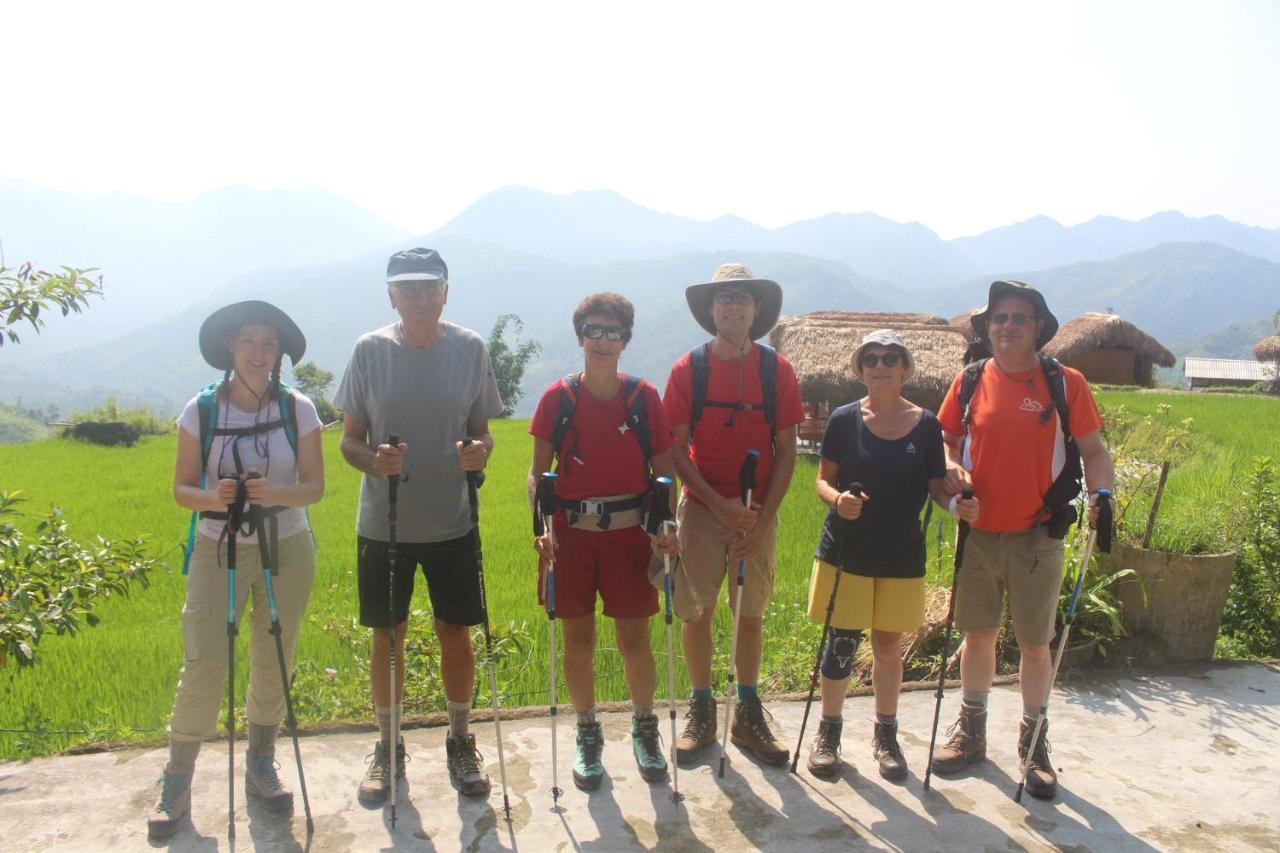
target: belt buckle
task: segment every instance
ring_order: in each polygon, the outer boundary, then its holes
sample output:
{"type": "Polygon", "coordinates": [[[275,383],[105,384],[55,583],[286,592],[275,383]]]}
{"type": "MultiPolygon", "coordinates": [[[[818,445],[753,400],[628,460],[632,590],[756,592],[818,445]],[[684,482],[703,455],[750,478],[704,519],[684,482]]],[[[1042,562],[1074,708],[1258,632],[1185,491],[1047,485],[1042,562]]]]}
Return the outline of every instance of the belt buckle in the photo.
{"type": "Polygon", "coordinates": [[[582,514],[587,515],[602,516],[605,511],[605,501],[597,500],[583,500],[580,506],[582,514]]]}

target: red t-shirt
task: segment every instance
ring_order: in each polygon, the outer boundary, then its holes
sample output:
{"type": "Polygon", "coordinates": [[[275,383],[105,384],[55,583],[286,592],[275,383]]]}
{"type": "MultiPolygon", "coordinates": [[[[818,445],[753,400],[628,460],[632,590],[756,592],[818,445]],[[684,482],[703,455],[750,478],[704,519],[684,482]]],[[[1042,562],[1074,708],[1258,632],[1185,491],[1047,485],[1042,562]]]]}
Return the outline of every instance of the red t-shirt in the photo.
{"type": "MultiPolygon", "coordinates": [[[[593,396],[583,383],[579,383],[573,420],[565,436],[563,448],[555,448],[557,454],[564,453],[557,460],[557,497],[566,500],[579,500],[619,494],[645,494],[649,488],[642,449],[633,429],[626,425],[627,405],[623,387],[612,400],[603,401],[593,396]]],[[[655,455],[669,449],[673,443],[661,401],[655,386],[641,379],[639,392],[644,403],[652,450],[655,455]]],[[[529,428],[529,433],[548,442],[553,442],[555,426],[560,414],[560,379],[544,390],[529,428]]]]}
{"type": "MultiPolygon", "coordinates": [[[[1043,498],[1065,462],[1064,441],[1056,410],[1046,423],[1041,420],[1042,412],[1055,409],[1043,370],[1039,365],[1025,372],[1004,373],[992,360],[985,365],[972,399],[972,421],[964,450],[963,467],[971,473],[974,492],[980,503],[980,515],[973,527],[990,532],[1009,532],[1029,529],[1043,522],[1043,498]]],[[[1082,373],[1065,365],[1063,369],[1072,436],[1079,437],[1097,431],[1103,425],[1099,410],[1082,373]]],[[[955,378],[937,414],[944,431],[956,436],[964,436],[963,417],[958,396],[963,373],[955,378]]]]}
{"type": "MultiPolygon", "coordinates": [[[[738,474],[747,450],[757,450],[760,454],[752,500],[761,503],[766,496],[774,457],[770,436],[770,427],[762,409],[736,410],[706,406],[694,429],[690,449],[690,458],[713,489],[726,498],[740,498],[738,474]]],[[[750,405],[761,404],[763,399],[760,377],[760,348],[754,344],[742,361],[721,359],[709,351],[708,399],[721,402],[742,402],[750,405]]],[[[689,425],[692,409],[692,376],[691,353],[685,353],[674,365],[669,375],[663,400],[668,422],[673,426],[689,425]]],[[[775,384],[776,430],[781,431],[803,423],[805,416],[793,366],[779,354],[775,384]]]]}

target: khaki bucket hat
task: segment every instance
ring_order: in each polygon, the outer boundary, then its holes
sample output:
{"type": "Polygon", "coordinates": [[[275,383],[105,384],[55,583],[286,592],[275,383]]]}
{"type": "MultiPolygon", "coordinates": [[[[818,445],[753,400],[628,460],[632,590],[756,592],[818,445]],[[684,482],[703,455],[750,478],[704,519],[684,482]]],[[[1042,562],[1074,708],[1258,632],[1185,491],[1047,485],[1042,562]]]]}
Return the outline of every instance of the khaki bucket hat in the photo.
{"type": "Polygon", "coordinates": [[[767,334],[777,322],[782,307],[782,291],[780,286],[772,280],[756,278],[744,263],[732,262],[719,265],[710,282],[691,285],[686,288],[686,300],[695,319],[703,329],[715,337],[717,333],[712,316],[711,307],[716,290],[725,285],[731,284],[749,287],[754,294],[760,309],[749,331],[750,340],[756,340],[767,334]]]}

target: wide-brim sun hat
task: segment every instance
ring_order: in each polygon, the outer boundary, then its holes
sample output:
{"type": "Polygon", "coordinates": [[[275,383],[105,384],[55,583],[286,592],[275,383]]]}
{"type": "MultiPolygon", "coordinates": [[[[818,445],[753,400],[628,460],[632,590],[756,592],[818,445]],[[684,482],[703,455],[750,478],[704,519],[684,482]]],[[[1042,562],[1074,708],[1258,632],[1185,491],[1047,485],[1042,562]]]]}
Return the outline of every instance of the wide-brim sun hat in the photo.
{"type": "Polygon", "coordinates": [[[228,305],[215,311],[203,323],[199,332],[199,346],[203,357],[213,368],[226,371],[233,368],[233,358],[225,342],[245,325],[267,325],[276,330],[281,354],[288,355],[294,367],[300,362],[306,350],[306,340],[300,329],[286,313],[272,304],[259,300],[248,300],[228,305]]]}
{"type": "Polygon", "coordinates": [[[743,262],[720,264],[710,282],[691,285],[686,288],[686,300],[695,319],[703,329],[713,336],[717,334],[712,315],[712,302],[716,291],[724,285],[739,285],[751,288],[760,309],[749,331],[749,339],[756,340],[767,334],[777,322],[782,306],[782,288],[772,280],[756,278],[743,262]]]}
{"type": "Polygon", "coordinates": [[[1053,338],[1059,327],[1058,321],[1048,308],[1044,295],[1026,283],[1014,280],[997,280],[990,285],[987,303],[981,310],[974,313],[970,321],[977,341],[983,342],[989,340],[987,321],[993,305],[1003,297],[1010,294],[1022,297],[1032,303],[1037,319],[1043,319],[1044,323],[1037,338],[1036,349],[1040,350],[1053,338]]]}
{"type": "Polygon", "coordinates": [[[899,350],[902,356],[906,370],[904,381],[911,378],[915,371],[915,365],[913,356],[905,341],[898,332],[890,329],[881,329],[866,333],[852,355],[851,362],[855,375],[860,375],[862,355],[868,347],[878,345],[886,348],[899,350]]]}

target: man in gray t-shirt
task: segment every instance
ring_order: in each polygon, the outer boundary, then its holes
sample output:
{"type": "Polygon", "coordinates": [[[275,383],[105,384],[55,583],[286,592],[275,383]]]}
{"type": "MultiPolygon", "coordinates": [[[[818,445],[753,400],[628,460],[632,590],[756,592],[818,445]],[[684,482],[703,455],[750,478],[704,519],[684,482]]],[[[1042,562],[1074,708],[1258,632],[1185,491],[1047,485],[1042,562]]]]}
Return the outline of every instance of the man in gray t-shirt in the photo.
{"type": "MultiPolygon", "coordinates": [[[[374,804],[386,801],[390,787],[391,703],[389,648],[394,635],[397,661],[402,661],[405,630],[418,565],[425,576],[441,650],[441,665],[450,723],[446,746],[448,769],[464,795],[487,795],[490,786],[468,725],[476,666],[468,628],[485,618],[479,586],[478,531],[472,526],[465,472],[483,470],[494,443],[487,422],[502,413],[503,405],[483,339],[474,332],[440,319],[448,297],[448,267],[434,250],[419,248],[396,253],[388,264],[387,283],[391,303],[401,320],[359,338],[334,400],[344,413],[343,454],[348,463],[363,472],[357,522],[359,610],[361,624],[374,629],[371,657],[372,694],[381,732],[371,765],[359,788],[360,799],[374,804]],[[389,480],[399,476],[394,591],[389,558],[389,480]],[[397,446],[386,442],[391,434],[400,437],[397,446]],[[478,439],[464,447],[463,437],[478,439]]],[[[403,667],[397,667],[396,704],[403,695],[403,667]]],[[[403,775],[402,743],[396,761],[397,776],[403,775]]]]}

